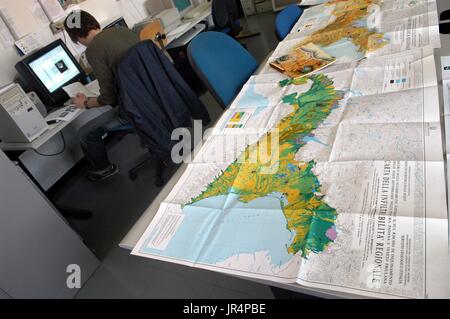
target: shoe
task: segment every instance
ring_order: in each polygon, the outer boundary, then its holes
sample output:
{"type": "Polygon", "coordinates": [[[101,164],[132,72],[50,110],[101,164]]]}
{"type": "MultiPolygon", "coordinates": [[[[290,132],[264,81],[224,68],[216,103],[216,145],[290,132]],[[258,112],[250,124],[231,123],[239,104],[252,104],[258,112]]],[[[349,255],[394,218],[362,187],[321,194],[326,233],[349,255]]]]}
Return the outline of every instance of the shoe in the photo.
{"type": "Polygon", "coordinates": [[[113,176],[120,172],[120,171],[119,167],[115,164],[112,164],[109,169],[105,170],[101,172],[89,172],[87,177],[89,181],[94,182],[101,181],[113,176]]]}

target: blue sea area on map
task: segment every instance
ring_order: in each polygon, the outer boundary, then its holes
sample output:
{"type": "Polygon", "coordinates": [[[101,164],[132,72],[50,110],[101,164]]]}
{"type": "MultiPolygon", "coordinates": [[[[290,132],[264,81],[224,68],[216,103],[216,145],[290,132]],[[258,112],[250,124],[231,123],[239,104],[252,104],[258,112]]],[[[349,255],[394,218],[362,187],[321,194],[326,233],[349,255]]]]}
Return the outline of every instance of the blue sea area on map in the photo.
{"type": "Polygon", "coordinates": [[[261,94],[256,92],[256,83],[249,82],[244,88],[244,92],[243,96],[238,99],[237,104],[237,108],[256,108],[254,115],[257,115],[258,113],[269,105],[269,99],[261,94]]]}
{"type": "Polygon", "coordinates": [[[182,209],[185,216],[180,226],[164,251],[148,248],[144,248],[142,252],[210,264],[214,264],[240,254],[268,251],[273,265],[281,266],[294,257],[286,251],[294,238],[294,234],[288,230],[285,217],[281,208],[281,203],[288,203],[281,193],[274,193],[267,196],[256,199],[248,203],[244,203],[238,200],[238,195],[234,194],[224,195],[208,198],[191,205],[187,205],[182,209]]]}
{"type": "Polygon", "coordinates": [[[331,45],[323,47],[324,51],[337,58],[337,59],[344,58],[352,61],[356,61],[364,57],[364,53],[358,51],[359,48],[352,43],[349,39],[345,38],[340,40],[336,42],[331,45]]]}
{"type": "Polygon", "coordinates": [[[269,103],[269,102],[268,98],[260,94],[256,93],[256,84],[254,83],[249,82],[249,83],[244,89],[244,94],[238,101],[238,107],[241,108],[265,107],[267,107],[269,103]]]}
{"type": "Polygon", "coordinates": [[[367,19],[363,18],[365,19],[362,19],[358,20],[353,23],[353,26],[358,27],[362,27],[367,28],[367,19]]]}
{"type": "Polygon", "coordinates": [[[304,142],[306,143],[310,142],[314,142],[320,144],[324,146],[329,146],[325,143],[324,143],[317,138],[318,137],[312,136],[305,136],[303,139],[304,142]]]}

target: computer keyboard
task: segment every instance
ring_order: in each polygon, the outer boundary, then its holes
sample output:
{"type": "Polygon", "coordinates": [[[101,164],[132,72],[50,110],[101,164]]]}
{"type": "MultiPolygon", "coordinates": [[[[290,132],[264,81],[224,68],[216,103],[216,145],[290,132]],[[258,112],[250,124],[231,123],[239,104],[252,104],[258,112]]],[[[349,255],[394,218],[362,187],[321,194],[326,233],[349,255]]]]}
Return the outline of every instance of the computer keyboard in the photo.
{"type": "Polygon", "coordinates": [[[211,2],[204,2],[193,9],[188,11],[185,15],[184,13],[184,19],[193,19],[198,17],[209,8],[210,10],[211,6],[211,2]]]}
{"type": "Polygon", "coordinates": [[[78,108],[73,105],[69,105],[61,108],[51,113],[46,117],[46,121],[49,122],[55,122],[64,121],[68,122],[70,121],[82,111],[78,108]]]}
{"type": "Polygon", "coordinates": [[[184,23],[182,24],[175,29],[171,31],[166,35],[170,36],[174,35],[184,32],[190,25],[190,23],[184,23]]]}

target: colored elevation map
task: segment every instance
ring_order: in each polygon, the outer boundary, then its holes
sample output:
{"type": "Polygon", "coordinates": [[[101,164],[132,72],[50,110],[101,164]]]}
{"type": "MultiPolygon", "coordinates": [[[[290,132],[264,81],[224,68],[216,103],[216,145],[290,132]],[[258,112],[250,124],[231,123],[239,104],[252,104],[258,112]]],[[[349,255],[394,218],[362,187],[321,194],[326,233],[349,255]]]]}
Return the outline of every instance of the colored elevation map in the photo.
{"type": "Polygon", "coordinates": [[[285,200],[280,202],[287,221],[287,228],[296,234],[287,252],[294,254],[300,251],[304,257],[310,252],[322,252],[328,244],[336,238],[334,224],[337,215],[336,210],[327,204],[320,193],[320,182],[313,172],[315,162],[297,162],[294,157],[297,152],[306,144],[303,140],[309,135],[326,119],[339,100],[343,97],[343,93],[335,90],[333,83],[327,76],[320,74],[297,80],[295,84],[306,84],[308,80],[313,82],[310,89],[305,93],[299,95],[295,93],[284,97],[283,102],[293,105],[294,111],[280,121],[276,127],[279,135],[279,155],[276,163],[261,162],[259,155],[263,146],[271,153],[270,144],[262,141],[272,141],[273,130],[265,134],[259,142],[248,146],[238,159],[233,163],[205,189],[202,194],[192,200],[191,205],[204,199],[233,193],[239,195],[238,200],[247,203],[255,199],[277,192],[282,194],[285,200]],[[268,165],[275,167],[276,173],[268,174],[268,165]],[[254,163],[248,159],[257,159],[254,163]]]}
{"type": "Polygon", "coordinates": [[[334,44],[344,39],[348,39],[357,47],[360,52],[364,53],[368,51],[374,51],[382,47],[386,44],[383,34],[369,30],[366,24],[369,8],[373,6],[381,5],[382,0],[350,0],[346,1],[338,0],[334,0],[324,5],[335,5],[332,14],[335,18],[333,23],[307,37],[296,46],[299,47],[311,42],[317,45],[325,47],[334,44]]]}
{"type": "MultiPolygon", "coordinates": [[[[245,151],[198,196],[192,199],[188,206],[205,199],[231,194],[238,196],[238,200],[245,203],[276,193],[282,194],[280,202],[283,213],[287,221],[287,228],[294,234],[294,238],[287,249],[290,254],[301,252],[305,258],[310,252],[318,253],[324,250],[337,236],[335,225],[337,214],[336,210],[325,202],[318,177],[314,173],[315,162],[296,162],[295,156],[301,149],[317,127],[327,118],[343,96],[342,92],[335,90],[333,81],[324,74],[319,74],[303,78],[282,81],[279,85],[303,85],[312,80],[311,88],[305,93],[299,94],[295,93],[284,97],[283,102],[291,105],[294,110],[276,125],[279,136],[279,153],[275,163],[263,163],[258,156],[261,146],[268,147],[267,141],[272,141],[273,130],[267,133],[256,143],[248,146],[245,151]],[[275,174],[267,174],[268,164],[277,169],[275,174]],[[258,159],[251,162],[247,159],[258,159]]],[[[347,39],[351,40],[360,52],[364,53],[368,50],[374,50],[384,45],[383,35],[370,31],[364,26],[360,26],[360,21],[367,17],[368,6],[380,2],[376,0],[351,0],[347,1],[331,1],[330,4],[337,4],[332,14],[337,18],[334,22],[319,32],[315,32],[299,45],[311,42],[325,46],[347,39]]]]}

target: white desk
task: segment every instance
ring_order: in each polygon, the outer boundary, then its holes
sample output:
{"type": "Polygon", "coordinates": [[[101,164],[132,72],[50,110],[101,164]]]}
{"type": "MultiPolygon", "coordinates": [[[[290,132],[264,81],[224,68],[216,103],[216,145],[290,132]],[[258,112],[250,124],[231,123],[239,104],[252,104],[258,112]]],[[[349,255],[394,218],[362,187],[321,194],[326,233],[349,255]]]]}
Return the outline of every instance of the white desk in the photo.
{"type": "MultiPolygon", "coordinates": [[[[55,124],[49,125],[49,129],[32,142],[26,143],[18,143],[4,142],[0,142],[0,149],[7,151],[15,151],[38,150],[42,146],[53,138],[57,134],[83,114],[87,110],[82,110],[78,111],[69,121],[61,121],[55,124]]],[[[100,88],[97,80],[96,80],[86,85],[86,86],[90,91],[95,92],[99,94],[100,88]]],[[[51,118],[51,112],[46,118],[51,118]]],[[[57,113],[59,110],[52,112],[57,113]]],[[[65,108],[64,106],[60,109],[65,108]]]]}
{"type": "MultiPolygon", "coordinates": [[[[18,158],[23,166],[43,190],[47,191],[52,186],[72,168],[77,162],[83,158],[83,154],[79,144],[78,131],[82,126],[110,109],[110,107],[104,107],[90,110],[84,110],[75,115],[69,122],[61,122],[51,125],[49,129],[31,143],[14,143],[0,142],[0,148],[4,151],[18,151],[23,152],[18,158]],[[57,156],[41,156],[34,151],[38,151],[43,154],[56,154],[62,147],[62,142],[59,136],[60,131],[64,135],[66,146],[66,150],[57,156]]],[[[97,86],[96,80],[89,85],[94,92],[97,86]]]]}
{"type": "MultiPolygon", "coordinates": [[[[186,29],[182,32],[173,35],[167,36],[167,42],[166,47],[168,48],[175,47],[179,46],[176,40],[180,39],[183,43],[184,42],[182,38],[186,37],[184,36],[192,37],[192,29],[196,26],[202,21],[206,20],[211,14],[211,6],[208,6],[198,17],[191,19],[182,21],[187,24],[186,29]]],[[[197,32],[194,36],[201,32],[202,31],[201,30],[197,32]]]]}
{"type": "MultiPolygon", "coordinates": [[[[144,211],[142,215],[119,244],[120,247],[131,251],[135,246],[156,214],[162,201],[168,196],[187,168],[188,164],[183,163],[163,188],[148,208],[144,211]]],[[[258,279],[237,276],[237,277],[266,285],[287,289],[297,292],[323,298],[361,298],[361,296],[331,291],[305,287],[293,284],[284,284],[258,279]]],[[[255,73],[256,74],[260,73],[266,65],[268,60],[272,53],[269,53],[266,59],[255,73]]],[[[196,153],[203,145],[197,145],[195,151],[192,153],[196,153]]],[[[211,126],[214,127],[216,123],[220,121],[220,118],[211,126]]],[[[209,135],[205,135],[204,138],[207,139],[209,135]]]]}
{"type": "MultiPolygon", "coordinates": [[[[140,218],[122,240],[119,245],[122,248],[129,250],[133,249],[146,229],[153,219],[157,212],[161,203],[168,195],[180,178],[188,166],[187,164],[183,164],[168,182],[149,207],[144,212],[140,218]]],[[[288,289],[297,292],[323,298],[365,298],[364,296],[334,291],[325,290],[314,288],[310,288],[293,284],[283,284],[275,282],[245,277],[239,277],[244,279],[283,289],[288,289]]],[[[443,110],[441,73],[440,60],[440,56],[445,55],[450,55],[450,35],[441,35],[442,47],[443,48],[435,50],[436,64],[438,79],[438,83],[440,87],[441,104],[441,108],[443,110]]],[[[439,13],[446,9],[450,9],[450,5],[444,4],[448,7],[443,7],[442,3],[438,3],[438,9],[439,13]]],[[[450,165],[450,151],[448,148],[447,153],[447,157],[450,165]]],[[[265,67],[266,62],[261,64],[261,68],[265,67]]],[[[449,183],[450,181],[450,172],[448,172],[449,183]]],[[[449,131],[446,135],[450,137],[449,131]]],[[[259,69],[255,74],[259,73],[259,69]]],[[[450,121],[450,114],[449,116],[449,123],[450,121]]]]}
{"type": "Polygon", "coordinates": [[[206,29],[204,28],[206,28],[204,24],[196,24],[194,27],[190,28],[186,31],[184,31],[183,35],[176,39],[171,42],[167,47],[167,49],[175,48],[186,45],[187,44],[196,36],[200,33],[206,29]]]}
{"type": "MultiPolygon", "coordinates": [[[[168,195],[181,177],[188,165],[183,163],[181,166],[167,183],[148,208],[147,208],[139,219],[128,233],[122,240],[119,245],[120,247],[131,251],[135,246],[144,232],[155,216],[161,203],[168,195]]],[[[293,284],[283,284],[275,282],[245,277],[235,276],[243,279],[259,283],[270,286],[286,289],[305,294],[322,298],[362,298],[360,296],[338,292],[305,287],[293,284]]]]}

